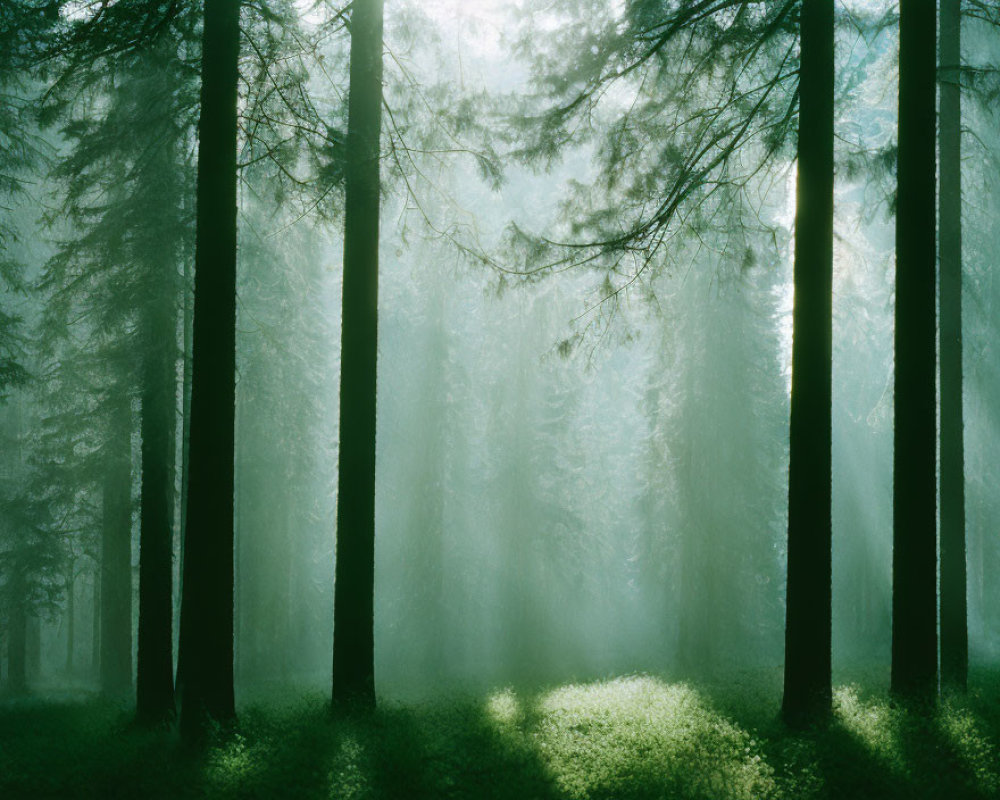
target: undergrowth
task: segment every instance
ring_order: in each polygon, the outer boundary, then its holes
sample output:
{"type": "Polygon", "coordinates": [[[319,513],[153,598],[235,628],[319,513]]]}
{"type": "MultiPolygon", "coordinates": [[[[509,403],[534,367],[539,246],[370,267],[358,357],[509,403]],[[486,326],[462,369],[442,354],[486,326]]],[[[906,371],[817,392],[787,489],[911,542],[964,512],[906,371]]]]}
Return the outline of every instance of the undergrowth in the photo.
{"type": "Polygon", "coordinates": [[[634,676],[593,683],[565,685],[530,692],[504,688],[482,697],[408,705],[386,703],[369,716],[332,717],[322,696],[304,696],[292,705],[257,705],[242,709],[235,729],[215,732],[208,745],[194,752],[181,746],[175,731],[135,729],[125,709],[96,701],[11,700],[0,705],[0,798],[179,798],[185,797],[234,798],[506,798],[513,800],[587,800],[809,798],[840,800],[871,798],[1000,798],[1000,693],[996,677],[980,676],[966,697],[944,699],[933,713],[906,709],[860,684],[841,685],[835,692],[835,716],[829,724],[803,732],[790,732],[776,718],[777,688],[763,679],[712,685],[634,676]]]}

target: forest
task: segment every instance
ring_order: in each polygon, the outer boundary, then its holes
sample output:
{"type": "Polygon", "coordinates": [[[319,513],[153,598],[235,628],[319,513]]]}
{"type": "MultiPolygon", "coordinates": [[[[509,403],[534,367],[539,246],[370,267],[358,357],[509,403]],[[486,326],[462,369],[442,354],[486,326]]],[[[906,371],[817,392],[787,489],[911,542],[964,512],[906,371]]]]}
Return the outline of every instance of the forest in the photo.
{"type": "Polygon", "coordinates": [[[0,0],[0,798],[508,798],[512,800],[1000,798],[1000,280],[1000,1],[975,0],[0,0]]]}

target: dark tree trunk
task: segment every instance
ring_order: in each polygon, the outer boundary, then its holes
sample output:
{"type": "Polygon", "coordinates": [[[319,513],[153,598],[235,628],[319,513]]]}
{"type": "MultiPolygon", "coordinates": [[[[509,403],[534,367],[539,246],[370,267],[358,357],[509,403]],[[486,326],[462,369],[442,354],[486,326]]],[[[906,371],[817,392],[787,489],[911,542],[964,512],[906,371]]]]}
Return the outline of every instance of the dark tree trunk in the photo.
{"type": "Polygon", "coordinates": [[[936,6],[927,0],[900,0],[898,191],[896,230],[896,264],[893,533],[893,624],[891,688],[894,694],[920,701],[933,701],[937,688],[936,461],[936,311],[935,307],[936,149],[936,6]]]}
{"type": "Polygon", "coordinates": [[[382,0],[356,0],[352,8],[348,135],[347,147],[340,409],[340,427],[333,672],[333,703],[349,702],[365,707],[374,707],[374,525],[378,252],[380,189],[380,144],[382,89],[382,0]]]}
{"type": "Polygon", "coordinates": [[[75,627],[75,562],[72,558],[67,571],[66,582],[66,591],[67,595],[65,616],[66,620],[66,656],[65,669],[68,677],[72,676],[74,669],[75,627]]]}
{"type": "Polygon", "coordinates": [[[833,208],[834,0],[803,0],[801,30],[800,108],[798,150],[797,207],[795,230],[793,335],[790,435],[788,547],[783,716],[787,723],[803,724],[831,713],[831,437],[833,208]]]}
{"type": "MultiPolygon", "coordinates": [[[[179,538],[177,572],[177,585],[174,598],[175,612],[179,619],[181,601],[183,594],[184,544],[186,537],[186,528],[190,463],[190,431],[193,346],[193,266],[189,258],[184,259],[183,298],[183,356],[181,410],[181,451],[179,513],[179,538]]],[[[177,676],[181,674],[183,654],[180,650],[178,639],[177,676]]]]}
{"type": "Polygon", "coordinates": [[[132,593],[131,530],[131,415],[127,397],[113,399],[114,406],[111,413],[102,504],[100,682],[103,694],[112,697],[121,697],[130,693],[132,682],[132,593]]]}
{"type": "Polygon", "coordinates": [[[25,669],[28,682],[38,681],[41,676],[41,619],[35,614],[29,613],[26,618],[25,655],[25,669]]]}
{"type": "Polygon", "coordinates": [[[100,663],[100,641],[101,637],[100,618],[101,601],[100,596],[100,565],[96,565],[92,576],[91,615],[91,673],[94,678],[99,677],[100,663]]]}
{"type": "MultiPolygon", "coordinates": [[[[172,551],[176,415],[175,408],[175,353],[176,317],[173,281],[164,280],[165,294],[152,301],[156,303],[147,320],[149,338],[146,345],[142,405],[142,464],[138,650],[137,661],[137,716],[142,722],[155,723],[170,719],[174,716],[172,632],[172,551]]],[[[166,264],[162,266],[165,277],[173,274],[173,266],[166,264]]]]}
{"type": "Polygon", "coordinates": [[[205,0],[197,192],[197,214],[189,482],[184,547],[180,651],[182,660],[177,681],[181,700],[181,732],[187,737],[198,737],[207,718],[225,722],[235,716],[233,677],[233,610],[235,345],[237,210],[236,174],[237,96],[239,41],[239,0],[205,0]]]}
{"type": "Polygon", "coordinates": [[[183,356],[181,411],[181,468],[180,509],[181,559],[183,563],[183,543],[186,526],[189,471],[191,396],[193,350],[193,279],[190,260],[185,257],[183,289],[183,356]]]}
{"type": "MultiPolygon", "coordinates": [[[[9,608],[9,628],[7,640],[8,690],[13,695],[24,694],[27,690],[27,666],[26,662],[27,644],[27,622],[25,609],[22,603],[16,602],[9,608]]],[[[22,593],[18,592],[15,596],[20,597],[22,593]]]]}
{"type": "MultiPolygon", "coordinates": [[[[180,193],[177,181],[177,129],[169,125],[167,131],[160,131],[143,177],[143,201],[160,224],[144,227],[140,234],[146,236],[139,246],[148,285],[141,321],[144,341],[142,371],[142,454],[138,647],[137,660],[137,719],[152,724],[172,719],[175,713],[173,670],[173,539],[175,499],[178,287],[177,266],[180,232],[180,193]]],[[[156,96],[158,116],[167,121],[173,117],[172,93],[164,92],[156,96]]],[[[146,66],[154,75],[166,73],[160,55],[152,52],[146,66]]]]}
{"type": "Polygon", "coordinates": [[[940,486],[941,498],[940,521],[940,635],[942,683],[953,690],[964,691],[966,687],[968,660],[966,561],[962,337],[962,213],[961,174],[961,97],[960,78],[961,46],[961,0],[941,0],[940,9],[940,201],[939,218],[940,302],[939,325],[940,376],[940,486]]]}

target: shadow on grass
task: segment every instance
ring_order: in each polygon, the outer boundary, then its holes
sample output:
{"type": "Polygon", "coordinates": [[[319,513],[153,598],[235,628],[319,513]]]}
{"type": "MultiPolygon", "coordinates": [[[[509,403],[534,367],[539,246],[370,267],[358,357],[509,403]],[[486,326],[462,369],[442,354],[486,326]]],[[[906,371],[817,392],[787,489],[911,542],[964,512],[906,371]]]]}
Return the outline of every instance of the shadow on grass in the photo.
{"type": "Polygon", "coordinates": [[[836,713],[829,725],[794,734],[777,722],[775,706],[754,681],[721,689],[636,676],[609,681],[559,686],[541,691],[498,690],[483,698],[414,705],[385,704],[373,714],[331,717],[324,696],[305,697],[290,707],[257,706],[243,709],[236,729],[219,733],[196,755],[182,749],[174,732],[133,729],[126,709],[93,702],[55,705],[39,702],[0,706],[0,797],[52,797],[387,798],[496,798],[500,800],[590,800],[807,798],[948,798],[952,800],[1000,797],[1000,761],[997,750],[1000,713],[995,682],[960,700],[946,700],[935,713],[922,714],[891,704],[886,697],[849,686],[836,690],[836,713]]]}

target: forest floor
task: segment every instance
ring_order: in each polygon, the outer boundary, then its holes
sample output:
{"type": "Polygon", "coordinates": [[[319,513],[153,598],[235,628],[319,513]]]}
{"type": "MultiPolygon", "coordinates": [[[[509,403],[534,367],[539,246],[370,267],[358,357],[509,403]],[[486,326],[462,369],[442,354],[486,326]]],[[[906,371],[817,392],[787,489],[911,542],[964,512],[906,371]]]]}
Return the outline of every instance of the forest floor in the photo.
{"type": "Polygon", "coordinates": [[[828,725],[795,734],[775,717],[780,694],[773,678],[745,677],[723,683],[674,682],[646,675],[531,691],[499,690],[475,699],[407,705],[386,703],[374,715],[332,719],[322,695],[299,697],[292,703],[243,706],[237,728],[215,733],[210,744],[196,753],[183,748],[174,731],[134,729],[124,708],[95,700],[39,698],[0,702],[0,798],[90,797],[95,798],[392,798],[508,798],[512,800],[639,800],[643,798],[829,798],[836,800],[871,798],[1000,798],[1000,675],[976,674],[966,697],[945,699],[931,714],[898,707],[882,692],[867,690],[863,684],[839,685],[835,692],[836,713],[828,725]]]}

